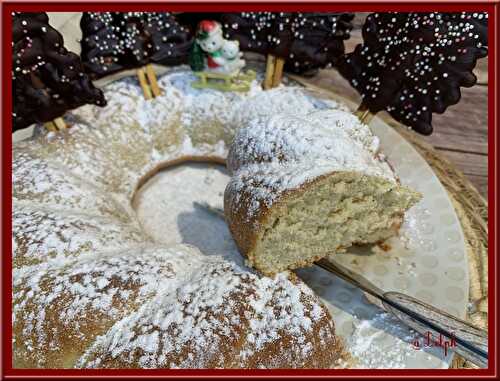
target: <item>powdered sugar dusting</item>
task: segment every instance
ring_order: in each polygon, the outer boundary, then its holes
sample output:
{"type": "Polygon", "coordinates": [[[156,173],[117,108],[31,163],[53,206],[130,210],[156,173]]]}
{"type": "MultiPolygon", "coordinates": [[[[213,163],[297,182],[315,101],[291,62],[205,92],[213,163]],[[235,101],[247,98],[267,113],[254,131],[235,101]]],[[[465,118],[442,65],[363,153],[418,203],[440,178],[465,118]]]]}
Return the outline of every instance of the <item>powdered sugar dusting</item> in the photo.
{"type": "Polygon", "coordinates": [[[16,205],[13,214],[13,234],[12,239],[17,249],[13,254],[13,266],[17,267],[35,264],[46,261],[51,258],[60,262],[64,262],[64,258],[77,256],[107,250],[119,249],[144,241],[144,237],[138,229],[131,224],[126,225],[112,219],[76,213],[70,214],[60,211],[38,209],[34,206],[24,206],[16,205]]]}
{"type": "Polygon", "coordinates": [[[300,164],[299,162],[320,160],[330,163],[333,168],[339,170],[353,170],[384,177],[394,180],[394,176],[388,164],[377,157],[378,141],[367,126],[360,123],[356,117],[349,113],[337,110],[314,111],[304,115],[279,114],[251,119],[237,134],[228,159],[230,170],[235,170],[250,163],[275,161],[285,165],[300,164]]]}
{"type": "Polygon", "coordinates": [[[105,331],[113,322],[129,314],[131,309],[149,299],[156,291],[161,283],[174,276],[174,269],[178,270],[175,263],[164,252],[151,250],[136,250],[132,252],[123,251],[119,254],[97,258],[93,257],[83,261],[67,261],[64,266],[48,266],[44,265],[26,270],[15,272],[13,285],[14,289],[14,307],[13,311],[14,325],[18,329],[23,340],[21,346],[28,356],[34,356],[42,367],[44,365],[50,355],[61,355],[62,351],[71,349],[63,348],[67,335],[74,335],[88,344],[100,332],[105,331]],[[54,324],[45,319],[56,312],[58,324],[54,324]]]}
{"type": "Polygon", "coordinates": [[[78,209],[83,212],[106,217],[115,217],[124,222],[130,221],[131,216],[120,204],[107,197],[103,197],[102,193],[81,179],[68,172],[56,162],[46,160],[32,156],[24,151],[15,150],[14,154],[12,179],[13,191],[12,195],[14,204],[33,203],[45,205],[60,210],[66,208],[72,210],[78,209]],[[36,173],[36,177],[31,177],[32,173],[36,173]]]}
{"type": "Polygon", "coordinates": [[[228,167],[234,173],[226,192],[231,201],[229,205],[241,206],[240,201],[241,193],[245,192],[248,218],[254,216],[262,204],[269,207],[287,190],[295,189],[325,174],[337,171],[347,172],[351,171],[384,178],[396,184],[396,176],[388,164],[378,155],[378,140],[365,125],[361,124],[356,117],[344,111],[336,110],[321,110],[302,115],[278,114],[269,116],[258,116],[251,120],[237,133],[228,158],[228,167]]]}
{"type": "MultiPolygon", "coordinates": [[[[146,368],[168,367],[172,368],[219,367],[243,364],[266,346],[286,335],[293,340],[304,339],[303,333],[308,331],[324,317],[325,312],[312,314],[311,301],[313,297],[302,284],[295,287],[284,273],[275,279],[260,278],[216,257],[204,258],[199,262],[190,259],[189,271],[175,277],[176,287],[169,284],[161,285],[154,298],[126,318],[119,321],[104,335],[97,338],[95,343],[80,360],[79,366],[98,367],[104,360],[116,365],[127,367],[134,363],[146,368]],[[229,360],[225,352],[242,339],[244,343],[235,359],[229,360]]],[[[295,355],[310,347],[300,344],[291,348],[295,355]]],[[[292,356],[286,352],[277,356],[292,356]]]]}

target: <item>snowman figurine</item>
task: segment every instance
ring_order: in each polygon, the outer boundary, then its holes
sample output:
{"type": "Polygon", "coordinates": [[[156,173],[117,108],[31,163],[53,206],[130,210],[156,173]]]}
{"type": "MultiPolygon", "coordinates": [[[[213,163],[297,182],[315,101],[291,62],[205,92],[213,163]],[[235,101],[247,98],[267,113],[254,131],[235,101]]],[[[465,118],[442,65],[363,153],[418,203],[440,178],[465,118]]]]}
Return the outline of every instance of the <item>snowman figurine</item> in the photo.
{"type": "Polygon", "coordinates": [[[240,70],[245,65],[245,61],[241,58],[242,54],[239,49],[239,43],[236,41],[232,41],[224,39],[221,25],[218,22],[210,20],[204,20],[199,23],[197,30],[195,40],[190,54],[189,61],[191,68],[195,71],[211,71],[230,75],[240,70]]]}
{"type": "Polygon", "coordinates": [[[245,65],[245,61],[246,60],[242,59],[243,54],[239,48],[239,42],[236,40],[224,40],[221,49],[221,54],[225,61],[223,65],[226,72],[232,73],[241,70],[245,65]]]}

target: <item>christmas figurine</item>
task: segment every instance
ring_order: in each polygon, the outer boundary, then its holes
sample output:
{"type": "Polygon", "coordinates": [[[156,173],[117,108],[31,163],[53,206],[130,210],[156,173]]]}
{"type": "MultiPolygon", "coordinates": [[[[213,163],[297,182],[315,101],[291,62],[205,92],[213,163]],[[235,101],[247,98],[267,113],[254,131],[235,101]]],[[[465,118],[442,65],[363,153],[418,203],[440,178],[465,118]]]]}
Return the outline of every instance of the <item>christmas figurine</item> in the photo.
{"type": "Polygon", "coordinates": [[[249,71],[243,74],[241,70],[245,65],[245,60],[241,57],[244,55],[240,51],[238,41],[230,40],[226,40],[223,36],[221,24],[212,20],[204,20],[199,23],[197,28],[195,40],[192,47],[189,58],[189,62],[192,69],[200,79],[192,84],[194,88],[212,88],[225,91],[245,91],[249,90],[251,81],[255,78],[255,72],[249,71]]]}

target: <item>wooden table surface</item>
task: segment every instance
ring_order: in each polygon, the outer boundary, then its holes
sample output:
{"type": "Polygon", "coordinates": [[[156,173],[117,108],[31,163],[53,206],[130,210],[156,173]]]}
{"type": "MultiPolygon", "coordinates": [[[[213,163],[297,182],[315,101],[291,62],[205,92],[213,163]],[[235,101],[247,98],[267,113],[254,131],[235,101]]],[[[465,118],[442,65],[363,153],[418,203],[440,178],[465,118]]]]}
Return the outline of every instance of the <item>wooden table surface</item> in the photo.
{"type": "MultiPolygon", "coordinates": [[[[488,137],[487,123],[488,119],[487,105],[488,101],[487,82],[488,59],[479,60],[475,72],[479,82],[474,87],[462,89],[462,100],[456,105],[449,107],[445,113],[440,115],[434,113],[433,120],[434,133],[429,136],[423,137],[425,141],[431,144],[457,167],[461,170],[477,189],[483,197],[487,199],[488,177],[487,169],[488,137]]],[[[310,80],[317,86],[331,89],[340,94],[359,103],[360,98],[356,91],[333,69],[326,69],[321,71],[310,80]]],[[[357,43],[361,42],[361,36],[359,31],[355,30],[346,44],[346,51],[352,51],[357,43]]]]}

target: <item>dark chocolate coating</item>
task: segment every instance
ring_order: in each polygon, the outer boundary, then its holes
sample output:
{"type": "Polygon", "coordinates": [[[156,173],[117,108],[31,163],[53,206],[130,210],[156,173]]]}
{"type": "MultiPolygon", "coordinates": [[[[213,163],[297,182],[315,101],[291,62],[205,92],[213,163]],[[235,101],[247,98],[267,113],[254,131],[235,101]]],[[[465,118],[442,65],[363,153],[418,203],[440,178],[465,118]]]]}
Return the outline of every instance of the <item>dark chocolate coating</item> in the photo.
{"type": "Polygon", "coordinates": [[[140,67],[150,63],[155,63],[168,66],[186,63],[193,38],[189,30],[178,23],[174,16],[167,12],[85,12],[80,23],[82,31],[82,57],[86,70],[97,78],[127,69],[140,67]]]}
{"type": "Polygon", "coordinates": [[[476,83],[476,78],[472,71],[476,64],[477,59],[487,55],[487,14],[483,13],[375,13],[368,16],[363,28],[363,44],[357,46],[355,50],[340,60],[338,67],[341,74],[356,88],[363,98],[363,102],[373,114],[385,109],[397,120],[424,135],[429,135],[433,132],[432,121],[432,113],[443,113],[446,108],[459,102],[461,96],[460,87],[470,87],[476,83]]]}
{"type": "Polygon", "coordinates": [[[285,69],[291,72],[300,73],[314,69],[326,67],[330,65],[335,66],[338,58],[343,56],[345,52],[344,40],[349,39],[352,26],[351,22],[354,17],[353,13],[332,13],[328,14],[322,13],[303,13],[302,16],[305,21],[298,29],[299,35],[299,39],[295,39],[292,43],[291,54],[286,61],[285,69]]]}
{"type": "Polygon", "coordinates": [[[348,13],[287,13],[253,12],[251,13],[234,13],[222,14],[221,19],[224,29],[227,38],[240,40],[241,49],[264,54],[271,54],[285,59],[285,70],[296,73],[301,73],[335,64],[337,59],[344,54],[344,41],[350,37],[349,33],[352,28],[351,21],[355,15],[348,13]]]}
{"type": "Polygon", "coordinates": [[[41,123],[49,121],[61,116],[67,111],[88,103],[102,106],[106,104],[102,91],[94,87],[88,76],[83,73],[83,68],[79,56],[64,49],[64,42],[60,33],[49,25],[46,13],[23,13],[15,12],[13,16],[13,51],[12,60],[13,70],[12,74],[13,88],[13,130],[22,129],[34,123],[41,123]]]}

